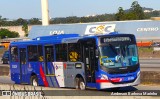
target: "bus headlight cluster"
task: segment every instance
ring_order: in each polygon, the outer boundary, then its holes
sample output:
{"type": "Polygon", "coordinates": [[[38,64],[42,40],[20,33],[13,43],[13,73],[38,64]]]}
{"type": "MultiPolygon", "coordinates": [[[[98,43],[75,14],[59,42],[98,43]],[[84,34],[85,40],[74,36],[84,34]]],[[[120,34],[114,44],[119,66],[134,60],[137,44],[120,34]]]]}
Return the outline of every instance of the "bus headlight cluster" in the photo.
{"type": "Polygon", "coordinates": [[[108,76],[107,75],[103,75],[102,73],[101,78],[102,79],[108,80],[108,76]]]}

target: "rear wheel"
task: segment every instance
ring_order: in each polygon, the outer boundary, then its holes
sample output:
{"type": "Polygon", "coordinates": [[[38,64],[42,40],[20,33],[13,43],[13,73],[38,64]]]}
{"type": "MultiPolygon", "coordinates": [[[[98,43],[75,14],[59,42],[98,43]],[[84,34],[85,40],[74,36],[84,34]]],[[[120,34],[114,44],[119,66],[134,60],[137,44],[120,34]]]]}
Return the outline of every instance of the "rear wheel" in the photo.
{"type": "Polygon", "coordinates": [[[4,62],[5,61],[1,60],[1,63],[4,64],[4,62]]]}
{"type": "Polygon", "coordinates": [[[37,75],[36,77],[35,75],[31,77],[31,85],[36,86],[38,86],[38,80],[37,75]]]}
{"type": "Polygon", "coordinates": [[[80,90],[85,90],[86,88],[84,80],[81,78],[80,78],[79,82],[79,86],[80,90]]]}
{"type": "Polygon", "coordinates": [[[76,78],[75,81],[75,88],[78,89],[79,89],[79,78],[76,78]]]}
{"type": "Polygon", "coordinates": [[[85,90],[86,87],[85,84],[84,80],[81,78],[76,78],[75,81],[75,87],[76,89],[85,90]]]}

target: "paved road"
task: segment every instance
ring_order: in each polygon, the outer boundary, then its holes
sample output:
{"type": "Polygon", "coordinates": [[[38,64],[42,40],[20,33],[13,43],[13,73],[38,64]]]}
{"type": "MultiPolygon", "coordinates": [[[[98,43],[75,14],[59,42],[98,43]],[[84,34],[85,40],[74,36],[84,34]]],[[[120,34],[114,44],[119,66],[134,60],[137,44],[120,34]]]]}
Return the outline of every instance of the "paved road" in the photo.
{"type": "Polygon", "coordinates": [[[140,59],[140,63],[141,71],[160,71],[160,59],[154,59],[150,58],[152,59],[140,59]]]}
{"type": "Polygon", "coordinates": [[[0,63],[0,66],[8,66],[9,68],[9,64],[4,64],[0,63]]]}
{"type": "MultiPolygon", "coordinates": [[[[144,85],[140,85],[133,87],[127,87],[119,89],[121,90],[160,90],[160,85],[158,86],[153,86],[149,85],[151,86],[147,85],[148,86],[144,85]]],[[[14,84],[13,80],[12,82],[9,76],[0,76],[0,83],[10,84],[14,84]]]]}
{"type": "Polygon", "coordinates": [[[10,78],[9,76],[0,76],[0,83],[1,83],[14,84],[14,83],[10,78]]]}

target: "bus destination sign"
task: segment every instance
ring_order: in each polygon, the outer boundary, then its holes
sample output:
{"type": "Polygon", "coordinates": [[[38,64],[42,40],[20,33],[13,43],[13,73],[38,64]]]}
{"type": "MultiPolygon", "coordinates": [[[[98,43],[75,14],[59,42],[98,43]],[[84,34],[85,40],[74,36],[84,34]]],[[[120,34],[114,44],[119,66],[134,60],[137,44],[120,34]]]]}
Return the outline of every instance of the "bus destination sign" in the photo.
{"type": "Polygon", "coordinates": [[[107,38],[102,38],[101,41],[102,43],[115,42],[130,42],[131,40],[131,38],[129,37],[105,37],[107,38]]]}

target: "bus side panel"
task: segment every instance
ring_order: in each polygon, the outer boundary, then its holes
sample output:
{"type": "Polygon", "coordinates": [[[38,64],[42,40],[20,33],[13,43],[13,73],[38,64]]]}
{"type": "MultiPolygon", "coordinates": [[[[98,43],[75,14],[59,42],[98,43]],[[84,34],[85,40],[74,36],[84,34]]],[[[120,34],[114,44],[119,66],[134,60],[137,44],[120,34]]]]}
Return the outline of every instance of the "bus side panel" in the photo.
{"type": "MultiPolygon", "coordinates": [[[[47,80],[50,87],[59,87],[59,84],[57,79],[55,75],[55,70],[54,66],[52,62],[48,62],[47,65],[48,69],[48,73],[51,74],[47,76],[47,80]]],[[[60,82],[64,82],[62,81],[64,80],[60,81],[60,82]]],[[[61,72],[59,75],[62,74],[61,72]]],[[[58,69],[58,68],[57,67],[57,69],[58,69]]]]}
{"type": "Polygon", "coordinates": [[[53,62],[53,66],[55,71],[55,79],[58,86],[59,87],[66,87],[65,85],[65,81],[64,78],[65,80],[64,74],[65,76],[64,72],[65,66],[63,66],[67,63],[59,62],[53,62]]]}
{"type": "Polygon", "coordinates": [[[75,63],[71,62],[68,62],[65,70],[64,69],[65,79],[65,86],[68,87],[74,87],[74,83],[75,71],[75,63]]]}
{"type": "Polygon", "coordinates": [[[68,87],[75,87],[75,79],[78,74],[79,76],[77,77],[81,76],[85,82],[85,78],[84,75],[85,77],[84,72],[84,64],[80,62],[68,62],[64,73],[65,73],[65,86],[68,87]]]}
{"type": "MultiPolygon", "coordinates": [[[[40,72],[41,72],[42,69],[44,76],[45,74],[45,70],[44,63],[42,62],[40,62],[36,65],[39,66],[37,68],[38,76],[37,74],[38,78],[38,83],[39,85],[44,86],[44,85],[45,81],[44,83],[43,78],[40,72]],[[41,69],[40,70],[40,68],[41,68],[41,69]]],[[[36,68],[36,67],[35,66],[35,68],[36,68]]]]}
{"type": "Polygon", "coordinates": [[[11,76],[11,80],[15,82],[16,84],[20,84],[21,83],[20,78],[20,73],[21,75],[20,70],[20,68],[19,63],[15,62],[11,62],[10,65],[10,70],[11,76]]]}

